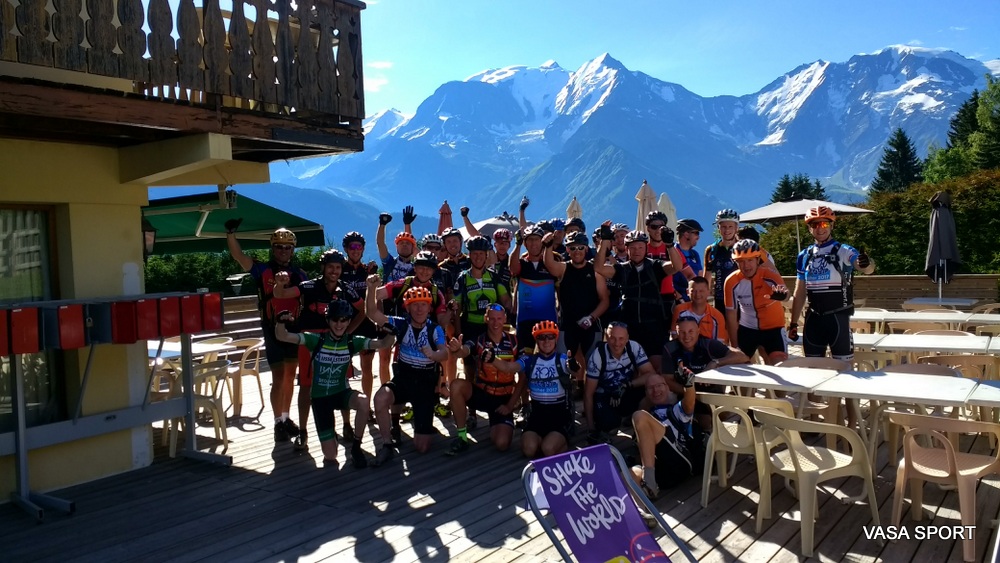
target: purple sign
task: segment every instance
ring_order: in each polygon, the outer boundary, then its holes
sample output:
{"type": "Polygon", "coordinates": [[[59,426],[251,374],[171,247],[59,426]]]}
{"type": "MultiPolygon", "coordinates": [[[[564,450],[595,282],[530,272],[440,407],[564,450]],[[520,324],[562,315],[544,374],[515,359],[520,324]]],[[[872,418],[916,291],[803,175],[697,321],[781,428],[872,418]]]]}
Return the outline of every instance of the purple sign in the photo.
{"type": "Polygon", "coordinates": [[[572,451],[532,462],[551,511],[572,552],[581,560],[600,562],[617,561],[670,562],[650,533],[630,495],[608,446],[599,445],[580,450],[572,451]]]}

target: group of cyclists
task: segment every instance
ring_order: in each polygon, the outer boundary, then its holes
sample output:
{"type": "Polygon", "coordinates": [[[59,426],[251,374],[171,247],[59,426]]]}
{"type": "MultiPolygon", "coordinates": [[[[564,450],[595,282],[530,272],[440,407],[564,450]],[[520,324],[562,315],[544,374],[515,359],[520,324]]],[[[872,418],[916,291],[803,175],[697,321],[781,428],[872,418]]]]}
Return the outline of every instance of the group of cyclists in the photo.
{"type": "Polygon", "coordinates": [[[696,399],[694,377],[699,371],[748,360],[756,354],[769,364],[787,358],[786,339],[798,340],[797,319],[808,301],[802,334],[804,354],[849,358],[853,351],[848,324],[853,305],[851,280],[855,270],[870,274],[875,265],[867,255],[831,238],[835,214],[826,205],[810,209],[804,220],[816,242],[798,254],[795,291],[790,293],[752,226],[740,230],[738,212],[725,208],[716,214],[717,239],[699,252],[697,246],[704,228],[694,219],[682,219],[670,226],[660,210],[646,214],[643,230],[606,220],[589,235],[581,218],[527,221],[528,198],[519,207],[519,229],[481,234],[461,207],[467,237],[454,228],[416,238],[411,227],[416,217],[412,207],[403,208],[401,229],[391,249],[385,240],[393,215],[381,213],[376,238],[379,261],[365,262],[366,238],[354,230],[343,236],[341,248],[322,253],[320,274],[312,279],[293,262],[296,235],[283,227],[272,234],[270,261],[258,262],[242,252],[237,236],[239,219],[226,223],[229,252],[258,283],[266,355],[273,377],[270,401],[275,416],[275,442],[293,441],[296,449],[307,449],[310,408],[326,465],[337,465],[338,440],[333,413],[342,411],[341,435],[357,468],[389,462],[402,442],[402,422],[411,421],[414,449],[426,453],[433,446],[434,416],[454,416],[456,432],[445,454],[456,456],[470,448],[469,431],[477,426],[480,412],[488,419],[493,447],[503,452],[513,444],[516,415],[522,423],[521,450],[529,458],[565,452],[577,426],[576,400],[581,398],[588,442],[608,442],[619,426],[632,424],[641,454],[635,478],[655,497],[662,482],[671,483],[696,471],[701,431],[711,431],[711,418],[696,399]],[[374,420],[382,444],[372,458],[361,447],[366,426],[374,420]],[[361,391],[351,389],[352,357],[360,355],[361,391]],[[296,372],[299,380],[298,425],[289,416],[296,372]],[[782,303],[793,295],[789,323],[782,303]],[[374,387],[376,351],[380,386],[374,387]]]}

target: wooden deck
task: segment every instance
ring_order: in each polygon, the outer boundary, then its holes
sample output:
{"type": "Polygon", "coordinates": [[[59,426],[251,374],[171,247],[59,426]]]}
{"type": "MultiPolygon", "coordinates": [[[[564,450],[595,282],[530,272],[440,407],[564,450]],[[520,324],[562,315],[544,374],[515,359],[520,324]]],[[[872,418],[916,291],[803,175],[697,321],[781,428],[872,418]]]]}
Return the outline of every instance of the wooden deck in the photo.
{"type": "MultiPolygon", "coordinates": [[[[418,455],[405,435],[402,452],[384,467],[356,470],[345,463],[340,470],[324,468],[315,438],[310,452],[296,455],[290,443],[274,445],[271,424],[229,421],[231,468],[185,459],[170,459],[162,447],[149,468],[53,492],[76,503],[76,514],[66,516],[48,512],[46,521],[37,525],[10,503],[0,506],[0,561],[17,561],[351,561],[558,561],[558,554],[525,504],[519,476],[526,462],[517,450],[499,454],[488,444],[488,428],[484,420],[472,435],[480,443],[458,458],[443,456],[454,427],[452,420],[434,422],[442,434],[429,454],[418,455]]],[[[753,463],[744,458],[726,491],[713,485],[710,506],[700,508],[700,479],[693,479],[665,493],[656,504],[701,561],[801,561],[797,502],[775,478],[773,515],[759,536],[753,531],[759,489],[753,463]]],[[[862,526],[871,524],[868,506],[841,504],[844,493],[823,489],[816,529],[816,561],[962,561],[961,541],[909,539],[883,544],[865,537],[862,526]]],[[[1000,479],[988,478],[979,485],[976,538],[977,560],[989,561],[995,532],[989,525],[1000,509],[1000,479]]],[[[957,495],[928,484],[925,491],[925,525],[959,525],[957,495]]],[[[887,465],[884,445],[877,459],[879,474],[876,485],[882,523],[889,524],[895,469],[887,465]]],[[[200,447],[214,452],[220,449],[209,424],[198,428],[200,447]]],[[[248,386],[244,413],[253,415],[261,408],[248,386]]],[[[963,449],[986,450],[986,441],[963,437],[963,449]]],[[[635,452],[623,434],[616,442],[626,455],[635,452]]],[[[846,485],[848,495],[860,491],[859,481],[846,485]]],[[[364,445],[369,454],[376,451],[368,434],[364,445]]],[[[916,529],[905,512],[903,522],[913,534],[916,529]]]]}

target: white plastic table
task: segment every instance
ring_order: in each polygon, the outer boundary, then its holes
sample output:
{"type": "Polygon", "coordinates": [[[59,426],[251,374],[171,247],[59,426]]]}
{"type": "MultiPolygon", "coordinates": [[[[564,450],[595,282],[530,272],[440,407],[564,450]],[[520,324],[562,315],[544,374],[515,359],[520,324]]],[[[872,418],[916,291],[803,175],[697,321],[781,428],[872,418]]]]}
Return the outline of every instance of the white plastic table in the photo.
{"type": "Polygon", "coordinates": [[[1000,407],[1000,381],[988,380],[990,381],[980,381],[979,383],[968,398],[968,404],[973,406],[988,407],[1000,407]]]}
{"type": "MultiPolygon", "coordinates": [[[[159,356],[157,356],[157,351],[160,341],[147,341],[147,347],[148,357],[152,359],[158,357],[164,359],[178,358],[181,354],[181,343],[174,341],[163,341],[161,350],[159,356]]],[[[233,351],[238,348],[228,344],[202,344],[195,342],[191,344],[191,351],[193,356],[201,356],[206,354],[233,351]]]]}
{"type": "Polygon", "coordinates": [[[781,367],[752,364],[743,364],[725,366],[712,370],[708,370],[695,375],[695,382],[742,387],[758,388],[791,392],[809,392],[824,381],[833,377],[838,373],[834,370],[793,367],[781,367]]]}
{"type": "Polygon", "coordinates": [[[854,333],[852,336],[855,348],[859,348],[870,349],[874,346],[887,335],[876,333],[854,333]]]}
{"type": "Polygon", "coordinates": [[[851,319],[856,321],[869,322],[935,322],[946,323],[950,328],[957,329],[959,325],[969,321],[972,314],[967,312],[942,310],[943,311],[877,311],[863,310],[855,312],[851,319]]]}
{"type": "Polygon", "coordinates": [[[986,353],[990,342],[990,337],[986,336],[929,335],[907,334],[890,334],[878,341],[874,348],[878,351],[931,351],[953,353],[986,353]]]}

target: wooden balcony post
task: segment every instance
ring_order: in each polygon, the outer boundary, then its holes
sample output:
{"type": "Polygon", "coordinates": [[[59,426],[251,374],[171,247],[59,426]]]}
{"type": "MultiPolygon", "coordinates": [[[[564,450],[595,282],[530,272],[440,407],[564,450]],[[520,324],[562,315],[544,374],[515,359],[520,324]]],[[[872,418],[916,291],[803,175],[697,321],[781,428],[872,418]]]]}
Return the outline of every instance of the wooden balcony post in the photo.
{"type": "Polygon", "coordinates": [[[22,0],[15,10],[15,17],[18,30],[21,34],[17,41],[18,62],[43,66],[52,66],[53,58],[51,46],[47,40],[50,29],[49,18],[45,0],[22,0]]]}
{"type": "Polygon", "coordinates": [[[87,53],[88,63],[88,69],[90,73],[106,76],[117,76],[118,72],[117,59],[113,51],[116,45],[116,30],[113,24],[114,10],[113,0],[87,0],[87,10],[90,17],[86,24],[86,35],[90,48],[87,53]]]}
{"type": "Polygon", "coordinates": [[[54,55],[54,65],[58,68],[80,72],[86,71],[87,65],[86,52],[82,45],[85,35],[84,21],[80,16],[82,5],[82,0],[52,0],[56,11],[52,16],[52,23],[53,33],[57,40],[53,47],[54,55]]]}

